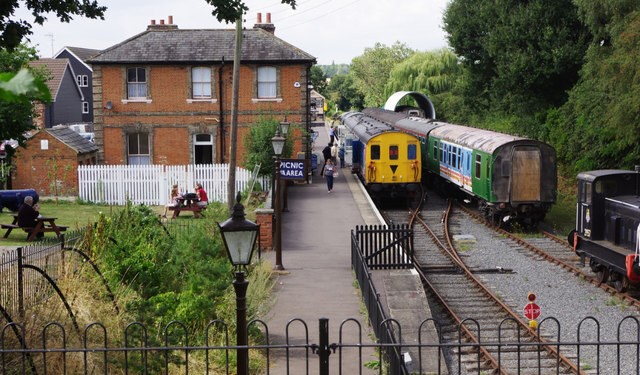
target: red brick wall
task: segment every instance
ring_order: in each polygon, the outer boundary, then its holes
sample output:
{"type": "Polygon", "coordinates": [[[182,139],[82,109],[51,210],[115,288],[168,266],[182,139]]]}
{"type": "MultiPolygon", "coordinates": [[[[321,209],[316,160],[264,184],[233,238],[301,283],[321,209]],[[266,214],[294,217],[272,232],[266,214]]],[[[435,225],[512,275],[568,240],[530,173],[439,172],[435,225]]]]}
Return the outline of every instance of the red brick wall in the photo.
{"type": "MultiPolygon", "coordinates": [[[[223,69],[222,116],[220,112],[220,103],[200,102],[188,103],[190,84],[189,67],[176,65],[162,66],[146,66],[150,69],[148,90],[151,103],[121,103],[126,97],[126,85],[125,70],[123,66],[94,66],[94,96],[96,143],[105,153],[100,157],[108,164],[127,164],[122,128],[126,126],[129,130],[153,133],[152,155],[153,163],[184,164],[193,162],[192,134],[207,133],[214,135],[216,162],[220,161],[221,152],[225,153],[224,160],[228,162],[231,116],[232,86],[232,64],[226,64],[223,69]],[[219,122],[222,117],[225,128],[224,150],[220,150],[219,122]],[[108,100],[113,104],[110,110],[104,109],[108,100]]],[[[280,66],[280,82],[279,86],[281,101],[266,101],[255,102],[255,66],[241,66],[239,88],[238,130],[237,155],[241,164],[245,153],[243,140],[249,132],[248,128],[262,116],[272,116],[278,119],[286,119],[293,124],[302,125],[306,112],[306,67],[302,65],[280,66]],[[301,84],[296,88],[296,82],[301,84]]],[[[218,80],[219,66],[215,66],[212,78],[215,82],[214,96],[218,101],[221,96],[218,80]]],[[[296,151],[302,149],[300,137],[297,137],[296,151]]]]}
{"type": "Polygon", "coordinates": [[[273,241],[272,237],[273,229],[273,209],[256,209],[256,224],[260,224],[260,249],[263,251],[268,250],[272,250],[273,246],[273,241]]]}
{"type": "Polygon", "coordinates": [[[76,152],[42,130],[35,134],[27,143],[25,148],[19,147],[14,158],[15,169],[12,174],[12,188],[17,189],[34,189],[41,195],[53,195],[52,187],[55,180],[59,180],[62,184],[59,188],[58,195],[70,195],[77,194],[78,178],[77,179],[78,156],[76,152]],[[48,140],[48,150],[41,150],[41,140],[48,140]],[[57,164],[57,177],[53,169],[57,164]]]}

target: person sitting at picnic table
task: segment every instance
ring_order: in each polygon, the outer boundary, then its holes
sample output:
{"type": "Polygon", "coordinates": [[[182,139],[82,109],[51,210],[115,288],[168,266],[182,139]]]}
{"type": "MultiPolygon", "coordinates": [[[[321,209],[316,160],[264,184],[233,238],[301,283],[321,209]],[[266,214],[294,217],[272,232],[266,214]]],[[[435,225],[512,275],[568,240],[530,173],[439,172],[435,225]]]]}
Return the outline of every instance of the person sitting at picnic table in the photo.
{"type": "MultiPolygon", "coordinates": [[[[208,197],[206,191],[205,191],[200,183],[197,183],[195,187],[196,193],[198,200],[196,203],[198,206],[204,209],[208,204],[208,197]]],[[[200,217],[200,215],[198,212],[194,212],[194,216],[196,217],[200,217]]]]}
{"type": "Polygon", "coordinates": [[[182,202],[180,198],[182,198],[182,194],[179,192],[179,188],[178,184],[174,184],[172,187],[170,195],[170,199],[169,203],[165,206],[165,210],[162,216],[162,218],[166,218],[167,216],[166,217],[167,212],[170,207],[176,207],[181,206],[182,202]]]}
{"type": "MultiPolygon", "coordinates": [[[[22,228],[34,228],[37,224],[37,219],[39,215],[39,208],[38,203],[34,205],[32,196],[26,196],[24,199],[24,204],[22,204],[18,211],[17,218],[17,224],[22,228]]],[[[41,232],[36,234],[37,238],[42,238],[45,234],[41,232]]]]}

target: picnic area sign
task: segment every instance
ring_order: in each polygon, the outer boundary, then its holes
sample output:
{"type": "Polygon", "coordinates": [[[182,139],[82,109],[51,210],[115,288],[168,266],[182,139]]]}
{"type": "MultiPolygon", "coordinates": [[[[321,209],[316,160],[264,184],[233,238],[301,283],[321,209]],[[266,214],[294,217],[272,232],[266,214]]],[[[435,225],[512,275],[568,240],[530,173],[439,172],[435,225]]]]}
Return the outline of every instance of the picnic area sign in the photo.
{"type": "Polygon", "coordinates": [[[280,178],[287,180],[305,180],[306,174],[306,160],[302,159],[280,159],[280,178]]]}

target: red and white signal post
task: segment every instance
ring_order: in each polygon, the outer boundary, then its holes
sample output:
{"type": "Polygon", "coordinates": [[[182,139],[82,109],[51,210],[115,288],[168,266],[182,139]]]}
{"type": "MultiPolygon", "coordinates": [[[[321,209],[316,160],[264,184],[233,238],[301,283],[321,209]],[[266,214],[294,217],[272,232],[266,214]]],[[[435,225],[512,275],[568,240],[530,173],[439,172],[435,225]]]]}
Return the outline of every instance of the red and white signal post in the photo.
{"type": "Polygon", "coordinates": [[[530,292],[527,297],[529,303],[525,305],[523,311],[524,311],[524,315],[529,321],[529,326],[534,329],[537,328],[537,323],[536,319],[540,316],[541,312],[540,306],[535,303],[536,296],[534,293],[530,292]]]}

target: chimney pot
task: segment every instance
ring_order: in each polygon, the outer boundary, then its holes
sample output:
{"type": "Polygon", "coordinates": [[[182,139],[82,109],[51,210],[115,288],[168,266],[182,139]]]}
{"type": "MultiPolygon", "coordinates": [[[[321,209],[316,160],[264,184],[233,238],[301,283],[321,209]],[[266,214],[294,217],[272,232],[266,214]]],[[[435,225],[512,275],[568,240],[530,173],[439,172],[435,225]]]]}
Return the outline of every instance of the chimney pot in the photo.
{"type": "Polygon", "coordinates": [[[160,22],[160,25],[164,25],[165,23],[164,19],[162,19],[158,22],[160,22]]]}
{"type": "Polygon", "coordinates": [[[258,12],[257,15],[257,22],[258,24],[262,23],[262,13],[258,12]]]}
{"type": "Polygon", "coordinates": [[[170,15],[168,17],[168,24],[171,24],[169,25],[173,24],[173,17],[174,16],[170,15]]]}
{"type": "Polygon", "coordinates": [[[151,20],[151,25],[155,25],[156,24],[156,20],[154,19],[151,20]]]}
{"type": "Polygon", "coordinates": [[[267,13],[266,14],[266,23],[269,23],[270,25],[271,21],[271,13],[269,12],[267,13]]]}

